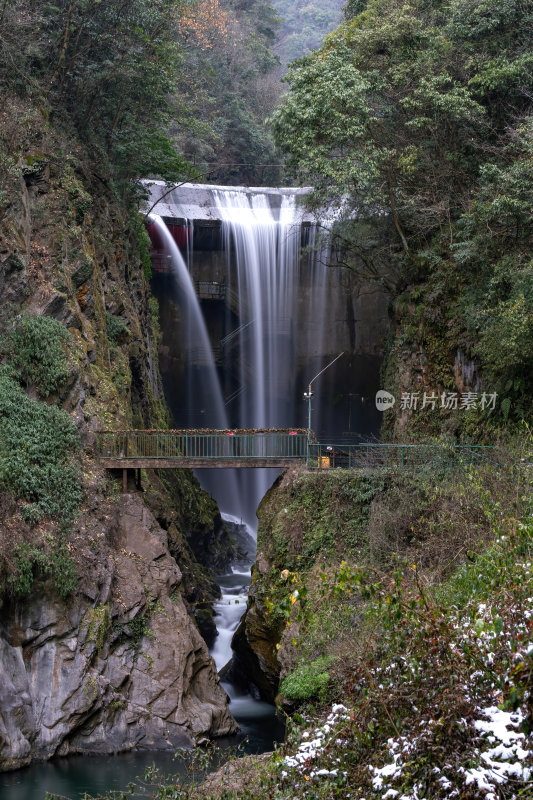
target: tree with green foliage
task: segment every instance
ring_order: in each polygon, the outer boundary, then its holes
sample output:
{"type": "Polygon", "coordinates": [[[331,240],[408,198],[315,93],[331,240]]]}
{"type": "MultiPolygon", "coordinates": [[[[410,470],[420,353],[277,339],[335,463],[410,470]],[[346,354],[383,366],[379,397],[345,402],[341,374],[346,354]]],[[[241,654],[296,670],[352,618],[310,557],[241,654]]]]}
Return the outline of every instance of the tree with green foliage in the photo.
{"type": "Polygon", "coordinates": [[[295,59],[300,58],[321,46],[326,35],[336,27],[341,20],[344,0],[330,0],[327,4],[318,0],[273,0],[274,7],[278,13],[281,21],[281,26],[276,49],[284,66],[295,59]]]}
{"type": "Polygon", "coordinates": [[[277,74],[279,62],[272,52],[278,22],[270,2],[235,0],[221,0],[220,7],[225,16],[223,29],[217,28],[214,35],[197,37],[189,35],[183,45],[184,67],[177,82],[176,103],[181,110],[172,127],[172,133],[185,156],[211,181],[222,183],[274,184],[280,181],[279,156],[265,121],[279,100],[281,87],[277,74]]]}
{"type": "Polygon", "coordinates": [[[368,0],[347,0],[344,7],[344,14],[345,18],[349,20],[358,15],[364,11],[368,4],[368,0]]]}
{"type": "Polygon", "coordinates": [[[339,263],[387,284],[397,296],[417,288],[421,315],[416,320],[420,345],[439,338],[451,359],[458,347],[480,361],[481,370],[492,389],[499,392],[513,408],[517,418],[527,414],[527,398],[532,395],[532,331],[531,198],[533,191],[531,122],[533,118],[533,58],[530,47],[533,24],[533,6],[516,0],[495,3],[482,0],[439,2],[427,0],[373,0],[348,6],[347,21],[327,38],[322,49],[297,62],[289,72],[290,93],[272,118],[276,139],[287,155],[287,164],[300,183],[315,187],[310,199],[313,208],[329,207],[337,211],[333,234],[339,263]]]}
{"type": "Polygon", "coordinates": [[[156,174],[161,177],[176,180],[186,175],[187,167],[166,134],[173,109],[171,97],[180,63],[180,52],[176,31],[178,17],[185,4],[182,0],[129,0],[57,0],[53,3],[36,3],[29,0],[4,3],[0,27],[1,61],[0,88],[32,98],[49,109],[56,124],[75,128],[102,163],[112,169],[115,178],[122,187],[131,179],[156,174]]]}
{"type": "Polygon", "coordinates": [[[271,52],[278,20],[269,2],[232,0],[133,0],[58,0],[36,4],[33,0],[7,0],[0,12],[0,90],[34,99],[53,124],[62,127],[69,136],[74,130],[91,149],[100,179],[107,181],[109,172],[116,189],[127,194],[134,178],[155,177],[176,181],[202,177],[198,168],[216,170],[215,177],[239,181],[256,179],[255,163],[276,163],[275,148],[264,121],[279,98],[280,88],[276,74],[278,62],[271,52]]]}

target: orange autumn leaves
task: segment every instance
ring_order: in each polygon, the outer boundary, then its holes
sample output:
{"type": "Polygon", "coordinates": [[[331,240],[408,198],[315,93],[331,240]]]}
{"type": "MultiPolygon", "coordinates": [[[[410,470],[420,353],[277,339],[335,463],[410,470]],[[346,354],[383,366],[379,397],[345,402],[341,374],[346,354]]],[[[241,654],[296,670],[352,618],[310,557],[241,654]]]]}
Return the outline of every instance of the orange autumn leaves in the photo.
{"type": "Polygon", "coordinates": [[[211,49],[216,40],[227,39],[230,17],[221,7],[219,0],[195,0],[186,9],[180,20],[180,32],[200,47],[211,49]]]}

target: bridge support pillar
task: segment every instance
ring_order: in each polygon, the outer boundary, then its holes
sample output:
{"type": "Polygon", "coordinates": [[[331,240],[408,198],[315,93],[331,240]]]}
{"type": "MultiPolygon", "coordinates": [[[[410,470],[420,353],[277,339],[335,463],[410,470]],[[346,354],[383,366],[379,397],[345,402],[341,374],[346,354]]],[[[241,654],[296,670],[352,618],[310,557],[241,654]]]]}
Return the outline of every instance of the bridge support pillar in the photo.
{"type": "Polygon", "coordinates": [[[141,468],[122,468],[122,493],[124,494],[128,493],[128,487],[132,492],[134,485],[136,490],[141,491],[142,489],[141,468]]]}

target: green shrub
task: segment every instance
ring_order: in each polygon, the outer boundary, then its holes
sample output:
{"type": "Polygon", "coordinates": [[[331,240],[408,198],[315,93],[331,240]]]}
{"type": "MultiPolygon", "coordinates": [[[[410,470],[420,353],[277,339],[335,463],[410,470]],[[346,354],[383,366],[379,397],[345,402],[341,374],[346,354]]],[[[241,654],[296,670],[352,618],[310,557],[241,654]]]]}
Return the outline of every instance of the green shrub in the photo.
{"type": "Polygon", "coordinates": [[[100,653],[103,647],[111,627],[111,621],[109,604],[103,604],[95,607],[87,609],[86,618],[88,624],[87,635],[88,640],[95,643],[98,653],[100,653]]]}
{"type": "Polygon", "coordinates": [[[2,344],[2,348],[14,370],[17,378],[27,386],[35,386],[40,397],[46,397],[60,390],[69,377],[69,368],[66,349],[70,336],[66,328],[57,320],[44,316],[33,317],[29,316],[21,316],[14,321],[13,327],[6,336],[2,344]]]}
{"type": "Polygon", "coordinates": [[[138,652],[142,640],[145,636],[153,639],[154,634],[150,626],[152,615],[163,613],[163,606],[149,597],[144,607],[137,615],[127,622],[115,622],[114,627],[118,635],[118,641],[129,641],[138,652]]]}
{"type": "Polygon", "coordinates": [[[332,664],[332,657],[322,656],[310,663],[299,665],[295,671],[287,676],[283,681],[280,687],[281,693],[291,700],[309,700],[317,697],[321,700],[325,700],[326,691],[330,680],[330,676],[326,669],[332,664]]]}
{"type": "Polygon", "coordinates": [[[9,577],[8,582],[15,597],[22,597],[30,593],[34,580],[37,575],[44,577],[52,576],[55,589],[61,598],[65,599],[76,589],[77,577],[76,568],[65,541],[54,541],[48,551],[27,542],[20,543],[15,549],[15,572],[9,577]]]}
{"type": "Polygon", "coordinates": [[[110,312],[106,312],[106,329],[109,342],[116,345],[123,337],[129,333],[126,320],[120,316],[114,315],[110,312]]]}
{"type": "Polygon", "coordinates": [[[139,218],[136,225],[136,229],[138,240],[140,257],[143,271],[146,281],[150,281],[152,277],[152,265],[150,253],[151,247],[151,241],[143,221],[139,218]]]}
{"type": "Polygon", "coordinates": [[[26,503],[23,507],[23,517],[32,524],[46,516],[57,520],[64,529],[72,522],[81,502],[82,494],[78,470],[72,458],[81,446],[74,422],[64,410],[29,398],[13,378],[13,373],[6,367],[0,367],[0,487],[26,503]]]}

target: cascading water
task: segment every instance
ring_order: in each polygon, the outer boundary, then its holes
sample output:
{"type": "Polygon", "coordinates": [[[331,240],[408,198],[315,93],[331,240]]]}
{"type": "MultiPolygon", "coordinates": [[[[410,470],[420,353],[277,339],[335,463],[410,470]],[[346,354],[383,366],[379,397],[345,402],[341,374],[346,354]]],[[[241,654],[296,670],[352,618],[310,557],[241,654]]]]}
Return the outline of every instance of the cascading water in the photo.
{"type": "MultiPolygon", "coordinates": [[[[233,655],[231,645],[233,636],[246,609],[248,588],[251,577],[251,566],[255,558],[255,548],[254,531],[235,517],[224,515],[224,519],[238,545],[242,556],[234,562],[229,573],[225,575],[218,576],[222,597],[214,606],[218,635],[210,652],[219,671],[228,665],[233,655]]],[[[254,743],[254,748],[271,749],[273,741],[280,741],[283,737],[283,723],[277,718],[271,705],[260,700],[222,678],[221,683],[230,698],[230,710],[241,726],[241,733],[254,743]]]]}
{"type": "MultiPolygon", "coordinates": [[[[165,193],[157,204],[158,185],[153,188],[152,202],[171,218],[189,220],[189,214],[199,217],[198,229],[213,231],[221,226],[226,262],[222,279],[227,294],[225,320],[211,336],[217,347],[218,376],[212,351],[206,352],[206,370],[197,368],[206,348],[205,323],[200,318],[202,310],[212,317],[212,304],[199,305],[189,273],[209,284],[212,262],[206,267],[205,248],[195,249],[192,236],[187,237],[187,267],[164,221],[159,217],[158,226],[164,226],[166,248],[172,252],[180,282],[188,282],[183,302],[195,325],[182,326],[187,373],[181,401],[176,402],[178,424],[188,427],[286,428],[305,424],[306,410],[301,399],[306,379],[320,369],[328,352],[323,345],[325,331],[326,261],[312,253],[302,255],[302,243],[313,244],[316,228],[298,201],[305,190],[203,186],[190,184],[165,193]],[[301,287],[301,277],[305,277],[305,291],[301,287]]],[[[237,500],[234,490],[228,492],[228,470],[202,470],[197,472],[201,483],[217,500],[224,511],[239,517],[255,528],[257,505],[278,473],[271,470],[237,470],[231,476],[232,485],[239,487],[237,500]]],[[[330,305],[340,301],[335,295],[329,299],[330,305]]]]}
{"type": "MultiPolygon", "coordinates": [[[[240,379],[241,385],[239,425],[245,428],[264,428],[295,426],[294,403],[294,332],[295,313],[294,300],[298,279],[299,255],[301,244],[301,228],[297,221],[296,196],[282,194],[280,207],[276,217],[266,195],[227,190],[214,190],[214,198],[222,220],[228,264],[228,281],[236,286],[239,299],[240,318],[250,324],[239,329],[240,379]]],[[[247,496],[246,515],[248,520],[274,477],[268,470],[258,470],[240,479],[249,486],[242,492],[247,496]]]]}
{"type": "Polygon", "coordinates": [[[156,226],[170,257],[175,277],[178,285],[184,294],[184,302],[182,306],[187,316],[186,325],[190,349],[195,348],[195,363],[200,363],[205,367],[202,377],[194,387],[197,393],[198,400],[207,391],[210,397],[210,424],[217,429],[227,427],[227,418],[209,337],[201,310],[187,266],[179,249],[164,221],[157,215],[151,213],[150,218],[156,226]]]}
{"type": "MultiPolygon", "coordinates": [[[[159,215],[151,214],[150,219],[155,225],[170,259],[177,288],[184,294],[179,304],[186,314],[185,325],[188,352],[187,367],[185,378],[191,406],[194,404],[204,412],[206,420],[204,427],[223,429],[228,428],[228,420],[209,336],[189,271],[180,250],[165,223],[159,215]]],[[[231,511],[239,505],[239,491],[234,471],[225,470],[216,481],[216,488],[221,507],[231,511]]],[[[209,485],[209,476],[205,488],[213,494],[215,489],[209,485]]]]}

